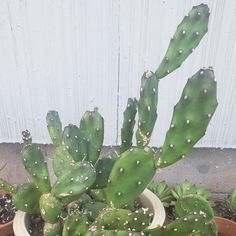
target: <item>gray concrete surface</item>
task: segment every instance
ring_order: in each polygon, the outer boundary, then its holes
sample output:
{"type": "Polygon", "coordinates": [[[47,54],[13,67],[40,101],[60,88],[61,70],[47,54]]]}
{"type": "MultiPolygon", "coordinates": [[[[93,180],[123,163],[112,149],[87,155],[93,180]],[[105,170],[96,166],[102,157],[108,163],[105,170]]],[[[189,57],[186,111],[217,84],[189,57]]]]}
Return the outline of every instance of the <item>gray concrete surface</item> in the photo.
{"type": "MultiPolygon", "coordinates": [[[[220,196],[221,195],[223,196],[231,190],[236,184],[236,149],[224,149],[199,148],[191,150],[193,151],[184,159],[165,169],[158,170],[154,179],[157,182],[164,180],[172,186],[177,183],[181,183],[186,179],[199,186],[208,188],[213,192],[220,196]]],[[[21,162],[20,152],[22,147],[21,144],[0,144],[0,169],[6,163],[7,163],[6,167],[0,172],[0,177],[5,179],[11,183],[18,184],[25,182],[30,179],[25,170],[21,162]]],[[[50,145],[40,145],[42,151],[48,162],[50,171],[52,174],[52,167],[53,147],[50,145]]],[[[103,147],[103,153],[109,152],[110,148],[108,147],[103,147]]]]}

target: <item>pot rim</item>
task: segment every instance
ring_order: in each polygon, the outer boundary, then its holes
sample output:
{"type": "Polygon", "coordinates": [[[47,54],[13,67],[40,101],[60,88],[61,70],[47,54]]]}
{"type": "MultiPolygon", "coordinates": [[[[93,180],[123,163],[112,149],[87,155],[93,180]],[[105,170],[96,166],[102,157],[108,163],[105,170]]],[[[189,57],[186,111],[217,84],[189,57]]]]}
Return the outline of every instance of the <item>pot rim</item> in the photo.
{"type": "MultiPolygon", "coordinates": [[[[154,215],[153,216],[152,222],[148,228],[150,229],[154,228],[158,226],[162,226],[164,223],[166,216],[165,209],[161,201],[160,200],[154,193],[147,189],[145,189],[140,195],[140,200],[142,204],[146,207],[150,209],[150,213],[151,211],[154,215]]],[[[30,236],[30,235],[27,230],[27,226],[29,223],[27,215],[29,215],[26,213],[21,211],[17,211],[15,217],[13,221],[13,226],[14,232],[16,236],[30,236]]]]}
{"type": "Polygon", "coordinates": [[[218,220],[225,221],[228,223],[236,225],[236,222],[232,220],[222,217],[218,216],[216,216],[215,215],[214,220],[218,220]]]}

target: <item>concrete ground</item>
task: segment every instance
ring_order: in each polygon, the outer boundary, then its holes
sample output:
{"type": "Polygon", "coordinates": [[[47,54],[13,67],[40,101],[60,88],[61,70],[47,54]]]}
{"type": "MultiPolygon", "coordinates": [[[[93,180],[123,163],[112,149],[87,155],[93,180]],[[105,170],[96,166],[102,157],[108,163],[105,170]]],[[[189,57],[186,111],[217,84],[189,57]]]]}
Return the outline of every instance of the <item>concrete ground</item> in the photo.
{"type": "MultiPolygon", "coordinates": [[[[236,149],[226,149],[196,148],[184,159],[171,166],[164,169],[158,170],[154,179],[157,182],[164,180],[172,186],[178,183],[182,183],[186,178],[193,184],[210,189],[215,194],[220,197],[223,197],[227,193],[231,191],[236,184],[236,149]]],[[[30,179],[25,170],[21,162],[20,152],[22,147],[21,144],[0,144],[0,168],[6,164],[7,164],[4,169],[0,171],[0,177],[14,184],[19,184],[25,182],[30,179]]],[[[42,151],[48,162],[50,171],[52,174],[52,167],[53,147],[50,145],[40,145],[42,151]]],[[[109,146],[102,149],[104,154],[110,150],[109,146]]]]}

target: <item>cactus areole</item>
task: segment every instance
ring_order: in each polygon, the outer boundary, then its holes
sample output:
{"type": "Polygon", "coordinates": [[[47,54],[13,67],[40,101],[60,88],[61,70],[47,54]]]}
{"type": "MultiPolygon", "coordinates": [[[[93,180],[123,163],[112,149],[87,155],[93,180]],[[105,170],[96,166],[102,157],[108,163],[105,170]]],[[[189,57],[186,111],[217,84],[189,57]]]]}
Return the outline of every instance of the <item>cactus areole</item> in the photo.
{"type": "MultiPolygon", "coordinates": [[[[51,183],[47,164],[39,147],[32,143],[32,138],[28,130],[23,132],[24,146],[21,155],[24,166],[31,177],[31,182],[15,187],[0,178],[0,186],[13,194],[13,201],[18,210],[31,214],[41,215],[44,221],[44,236],[94,236],[98,235],[111,236],[132,236],[146,235],[151,236],[190,236],[197,235],[207,236],[216,235],[217,231],[213,220],[213,212],[206,200],[203,193],[193,197],[190,191],[188,196],[184,197],[176,190],[176,214],[178,218],[169,224],[164,226],[160,223],[151,228],[149,226],[153,218],[152,209],[146,208],[137,199],[151,181],[157,169],[166,167],[187,156],[192,147],[203,137],[217,107],[217,90],[213,68],[201,68],[190,77],[184,88],[181,96],[174,108],[172,119],[160,153],[148,146],[157,120],[157,111],[159,83],[162,79],[180,66],[194,50],[207,32],[210,12],[208,6],[203,4],[193,7],[177,27],[162,61],[154,72],[147,70],[142,77],[139,98],[129,98],[124,113],[124,118],[121,130],[121,145],[120,150],[113,150],[107,154],[101,152],[104,136],[104,120],[98,110],[86,111],[77,125],[69,124],[63,130],[58,111],[49,111],[46,118],[47,126],[55,151],[52,162],[54,173],[57,178],[54,184],[51,183]],[[136,137],[136,146],[132,146],[136,137]]],[[[162,196],[163,201],[168,200],[170,192],[163,182],[156,191],[162,196]]],[[[231,207],[235,208],[235,195],[231,195],[231,207]]],[[[16,232],[16,236],[23,236],[16,232]]]]}

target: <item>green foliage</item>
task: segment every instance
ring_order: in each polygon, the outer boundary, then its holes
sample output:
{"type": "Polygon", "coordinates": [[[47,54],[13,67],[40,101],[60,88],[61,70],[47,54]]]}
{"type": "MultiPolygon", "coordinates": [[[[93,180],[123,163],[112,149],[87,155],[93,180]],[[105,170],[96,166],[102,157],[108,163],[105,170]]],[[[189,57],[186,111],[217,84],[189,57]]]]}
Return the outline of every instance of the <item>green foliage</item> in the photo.
{"type": "Polygon", "coordinates": [[[236,188],[234,188],[234,189],[229,196],[227,200],[228,207],[234,212],[236,213],[236,188]]]}
{"type": "Polygon", "coordinates": [[[149,183],[150,184],[146,187],[150,190],[159,198],[164,206],[165,207],[169,207],[173,198],[172,193],[171,195],[171,190],[165,181],[161,181],[161,182],[157,184],[153,182],[149,183]]]}
{"type": "Polygon", "coordinates": [[[209,190],[202,188],[197,187],[196,185],[191,185],[186,179],[182,185],[179,185],[179,184],[174,187],[175,188],[171,190],[173,197],[177,200],[183,196],[191,194],[195,194],[200,196],[208,200],[211,194],[209,190]]]}

